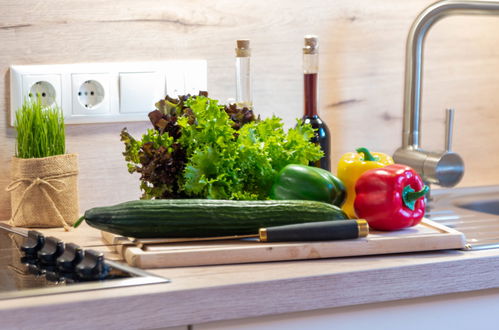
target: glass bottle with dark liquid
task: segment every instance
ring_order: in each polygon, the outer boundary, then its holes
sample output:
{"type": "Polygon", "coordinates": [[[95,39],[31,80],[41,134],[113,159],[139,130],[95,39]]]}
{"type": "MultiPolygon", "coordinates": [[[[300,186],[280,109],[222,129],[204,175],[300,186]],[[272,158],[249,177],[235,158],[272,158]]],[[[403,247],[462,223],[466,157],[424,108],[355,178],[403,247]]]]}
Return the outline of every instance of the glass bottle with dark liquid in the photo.
{"type": "Polygon", "coordinates": [[[304,123],[309,123],[315,130],[315,134],[311,141],[320,145],[321,149],[324,153],[324,156],[319,160],[315,162],[312,162],[308,165],[319,167],[324,169],[330,171],[330,135],[328,127],[323,120],[319,117],[317,109],[317,87],[318,65],[318,38],[315,36],[305,36],[305,45],[303,49],[304,92],[304,115],[302,119],[304,123]]]}

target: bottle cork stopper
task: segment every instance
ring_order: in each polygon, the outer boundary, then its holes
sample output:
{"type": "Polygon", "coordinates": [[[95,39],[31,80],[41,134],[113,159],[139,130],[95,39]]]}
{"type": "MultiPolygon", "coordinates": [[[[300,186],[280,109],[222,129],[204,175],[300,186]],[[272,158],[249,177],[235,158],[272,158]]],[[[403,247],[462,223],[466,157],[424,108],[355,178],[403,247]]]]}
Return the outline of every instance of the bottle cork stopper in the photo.
{"type": "Polygon", "coordinates": [[[236,49],[235,49],[237,58],[238,57],[249,57],[251,54],[250,44],[250,40],[248,39],[241,39],[236,41],[236,49]]]}
{"type": "Polygon", "coordinates": [[[304,38],[304,44],[303,53],[306,54],[317,54],[318,52],[318,37],[314,35],[306,35],[304,38]]]}

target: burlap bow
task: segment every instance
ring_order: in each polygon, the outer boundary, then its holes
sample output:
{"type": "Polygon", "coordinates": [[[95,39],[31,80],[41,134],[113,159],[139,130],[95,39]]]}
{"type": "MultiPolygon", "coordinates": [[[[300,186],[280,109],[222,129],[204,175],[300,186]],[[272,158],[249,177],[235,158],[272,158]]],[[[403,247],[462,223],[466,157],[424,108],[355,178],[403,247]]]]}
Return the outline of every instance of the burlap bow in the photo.
{"type": "Polygon", "coordinates": [[[12,216],[9,222],[10,225],[14,225],[13,220],[23,205],[28,194],[33,188],[38,187],[43,193],[49,205],[55,212],[58,219],[67,232],[71,227],[67,223],[54,202],[47,190],[51,190],[57,193],[61,193],[66,187],[66,183],[60,179],[71,176],[76,175],[78,172],[70,172],[68,173],[40,178],[41,177],[31,178],[21,178],[11,182],[6,189],[6,191],[10,192],[21,187],[24,183],[28,183],[29,185],[22,194],[17,208],[13,211],[12,216]],[[54,184],[58,184],[62,188],[57,188],[54,184]]]}

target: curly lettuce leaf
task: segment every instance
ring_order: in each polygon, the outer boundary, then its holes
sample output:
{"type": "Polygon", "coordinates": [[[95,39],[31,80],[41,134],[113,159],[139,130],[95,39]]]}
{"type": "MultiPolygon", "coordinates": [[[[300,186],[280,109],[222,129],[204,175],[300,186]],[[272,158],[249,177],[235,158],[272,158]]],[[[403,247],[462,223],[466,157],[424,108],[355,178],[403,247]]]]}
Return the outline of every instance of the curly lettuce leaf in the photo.
{"type": "Polygon", "coordinates": [[[285,130],[281,119],[275,116],[263,120],[255,118],[251,110],[218,105],[218,101],[203,95],[175,100],[166,98],[163,102],[157,104],[158,110],[150,116],[156,130],[148,130],[141,140],[136,140],[123,130],[121,135],[126,149],[124,154],[130,171],[141,173],[141,188],[143,192],[143,198],[181,198],[185,197],[198,198],[256,200],[268,199],[271,186],[278,172],[285,166],[292,163],[305,164],[320,159],[323,155],[319,146],[310,142],[314,132],[311,126],[298,121],[296,127],[285,130]]]}
{"type": "Polygon", "coordinates": [[[186,103],[192,110],[196,118],[196,125],[189,125],[186,120],[179,119],[179,124],[182,128],[181,144],[188,150],[188,160],[184,175],[185,181],[183,187],[188,194],[200,197],[221,199],[268,199],[270,188],[278,172],[285,166],[291,163],[308,164],[309,161],[319,159],[322,155],[320,147],[310,143],[310,139],[313,135],[313,129],[308,125],[304,125],[299,122],[296,127],[285,131],[282,120],[276,116],[263,120],[246,123],[237,131],[232,128],[232,123],[228,114],[222,110],[216,101],[199,97],[195,99],[189,99],[186,103]]]}
{"type": "Polygon", "coordinates": [[[140,186],[143,193],[142,199],[161,198],[170,198],[182,195],[178,184],[181,180],[182,172],[185,166],[185,153],[168,133],[161,133],[156,130],[150,129],[143,135],[141,140],[135,140],[124,128],[121,133],[121,139],[125,144],[125,150],[124,154],[130,174],[135,172],[140,173],[141,184],[140,186]]]}
{"type": "Polygon", "coordinates": [[[239,132],[238,143],[238,155],[242,170],[245,174],[243,178],[243,185],[246,187],[244,191],[248,191],[258,196],[258,199],[267,199],[270,188],[277,174],[282,168],[291,163],[300,164],[307,164],[311,161],[319,159],[323,154],[320,147],[310,142],[310,139],[313,135],[313,129],[308,125],[302,125],[300,120],[296,127],[290,129],[286,132],[283,127],[282,119],[274,116],[259,122],[251,123],[243,126],[239,132]]]}

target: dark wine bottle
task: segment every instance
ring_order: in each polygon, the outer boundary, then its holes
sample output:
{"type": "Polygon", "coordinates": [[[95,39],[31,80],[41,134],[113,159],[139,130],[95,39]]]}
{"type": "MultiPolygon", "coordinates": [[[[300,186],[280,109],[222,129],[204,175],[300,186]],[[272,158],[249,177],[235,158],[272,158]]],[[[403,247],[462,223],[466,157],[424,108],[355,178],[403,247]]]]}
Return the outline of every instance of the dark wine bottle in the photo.
{"type": "Polygon", "coordinates": [[[314,128],[315,132],[314,136],[311,141],[320,145],[321,149],[324,153],[324,156],[319,160],[315,162],[312,162],[308,165],[319,167],[324,169],[330,171],[330,135],[329,130],[325,122],[319,117],[317,107],[317,87],[318,65],[318,38],[315,36],[307,35],[305,38],[305,45],[303,49],[303,61],[304,83],[304,113],[302,121],[309,124],[314,128]]]}

